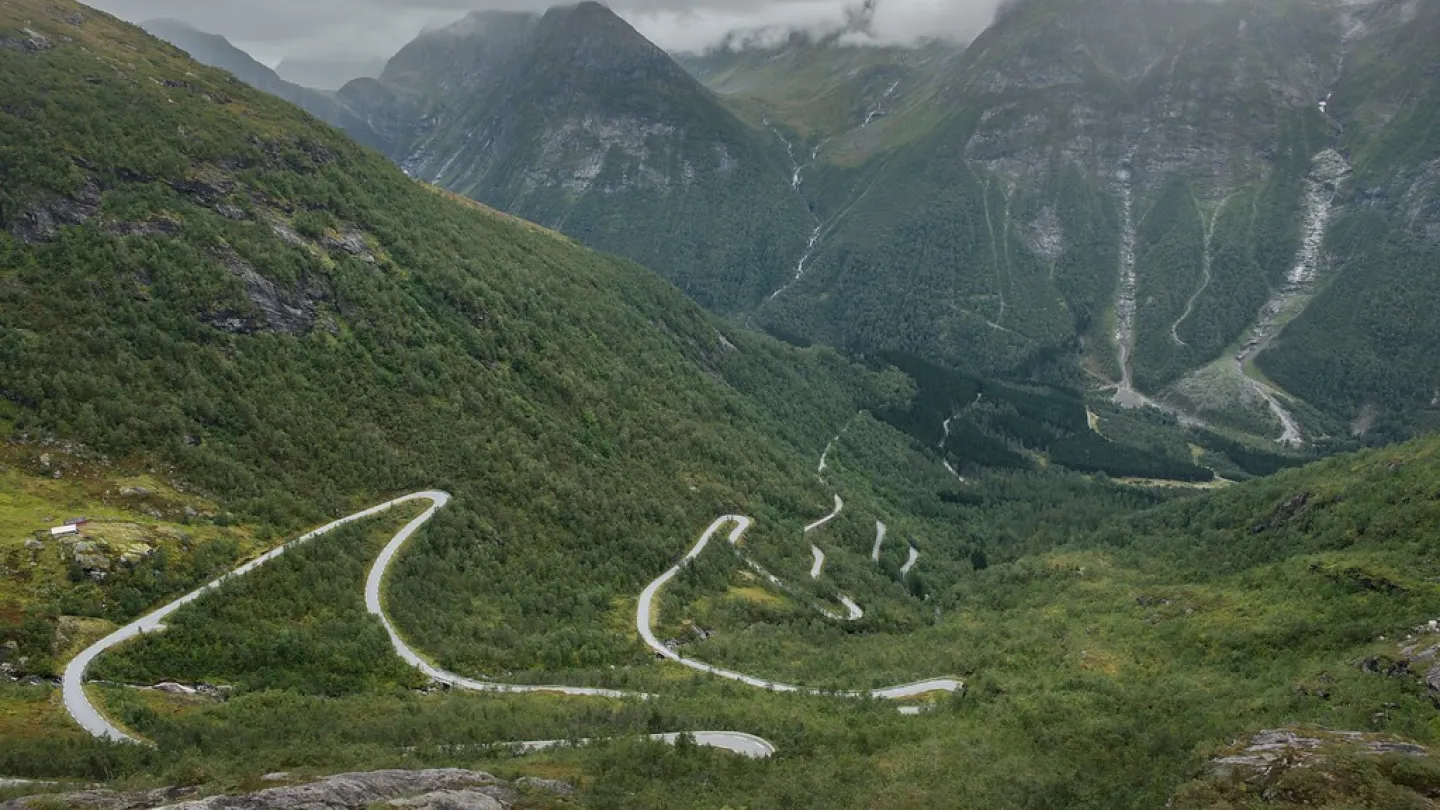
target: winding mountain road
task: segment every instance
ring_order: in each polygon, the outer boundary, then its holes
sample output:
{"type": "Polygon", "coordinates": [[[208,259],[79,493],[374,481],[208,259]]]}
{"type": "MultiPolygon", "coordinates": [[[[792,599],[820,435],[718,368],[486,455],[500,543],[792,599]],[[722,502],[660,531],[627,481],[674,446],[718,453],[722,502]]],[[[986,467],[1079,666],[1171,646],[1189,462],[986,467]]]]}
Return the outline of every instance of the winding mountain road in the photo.
{"type": "Polygon", "coordinates": [[[834,496],[834,506],[832,512],[821,518],[809,524],[804,528],[804,532],[808,533],[821,527],[839,515],[843,509],[844,503],[838,494],[834,496]]]}
{"type": "Polygon", "coordinates": [[[556,685],[522,685],[479,680],[465,677],[436,667],[413,650],[400,636],[382,606],[381,592],[384,576],[399,550],[417,529],[430,519],[436,511],[447,503],[450,497],[447,493],[437,491],[408,496],[408,499],[426,498],[432,500],[432,506],[401,529],[382,550],[372,566],[365,585],[365,600],[367,611],[377,617],[384,627],[397,654],[409,664],[435,681],[470,691],[510,693],[526,693],[545,692],[569,695],[613,698],[650,697],[641,693],[610,689],[556,685]]]}
{"type": "Polygon", "coordinates": [[[826,557],[823,551],[816,546],[812,545],[811,550],[813,560],[810,572],[810,578],[813,580],[818,579],[822,572],[826,557]]]}
{"type": "MultiPolygon", "coordinates": [[[[935,678],[908,684],[864,691],[827,690],[770,680],[723,668],[685,657],[661,642],[654,634],[654,602],[661,589],[704,551],[713,536],[729,524],[733,524],[727,540],[737,546],[753,521],[748,516],[726,515],[716,518],[682,560],[652,581],[642,592],[637,606],[636,628],[644,642],[658,655],[693,670],[771,691],[835,697],[890,699],[903,699],[938,691],[953,692],[963,688],[963,681],[950,677],[935,678]]],[[[847,599],[841,598],[853,612],[860,609],[847,599]]]]}
{"type": "MultiPolygon", "coordinates": [[[[146,743],[111,723],[90,700],[84,688],[87,669],[100,654],[128,640],[165,629],[164,620],[181,607],[220,587],[230,579],[248,574],[290,550],[348,524],[381,514],[397,505],[423,500],[431,503],[425,511],[402,527],[379,553],[368,574],[364,592],[367,611],[379,618],[398,656],[433,680],[467,691],[499,693],[546,693],[605,698],[649,698],[645,693],[602,688],[561,685],[527,685],[493,682],[466,677],[435,667],[403,640],[385,611],[381,592],[386,573],[406,541],[452,499],[447,492],[432,490],[402,496],[328,523],[276,548],[115,631],[84,650],[67,664],[62,681],[62,697],[67,713],[93,737],[116,742],[146,743]]],[[[716,519],[681,561],[649,584],[640,597],[635,626],[645,643],[659,655],[693,669],[768,690],[845,697],[908,698],[934,691],[956,691],[964,686],[958,679],[940,678],[869,691],[828,691],[772,681],[684,658],[661,643],[653,634],[653,602],[660,589],[704,550],[712,536],[728,523],[735,523],[728,540],[736,545],[753,521],[749,517],[729,515],[716,519]]],[[[700,731],[690,733],[696,744],[723,749],[749,757],[769,757],[775,750],[772,743],[744,732],[700,731]]],[[[844,503],[837,494],[833,512],[806,527],[807,532],[822,526],[841,512],[844,503]]],[[[532,741],[513,744],[530,751],[560,745],[562,741],[532,741]]],[[[840,596],[852,621],[863,616],[863,611],[848,597],[840,596]]],[[[674,744],[680,733],[651,735],[652,739],[674,744]]],[[[784,583],[749,560],[750,566],[781,587],[784,583]]],[[[823,563],[823,553],[816,562],[823,563]]]]}
{"type": "MultiPolygon", "coordinates": [[[[761,759],[771,757],[776,751],[774,744],[758,736],[735,732],[696,731],[688,733],[697,745],[720,748],[751,758],[761,759]]],[[[527,753],[554,748],[589,744],[595,741],[588,739],[577,740],[547,740],[518,742],[509,745],[527,753]]],[[[676,745],[682,733],[673,732],[648,735],[649,740],[676,745]]]]}
{"type": "MultiPolygon", "coordinates": [[[[824,517],[806,526],[803,532],[808,533],[821,527],[839,515],[843,508],[843,502],[838,493],[835,497],[835,503],[833,511],[824,517]]],[[[812,543],[810,547],[813,559],[810,575],[811,579],[818,579],[823,569],[826,557],[823,551],[817,546],[812,543]]],[[[824,461],[822,455],[822,470],[824,461]]]]}
{"type": "Polygon", "coordinates": [[[62,698],[67,711],[91,736],[114,741],[140,742],[137,738],[125,733],[106,719],[90,701],[84,689],[84,679],[89,666],[101,653],[123,642],[149,632],[165,630],[164,619],[181,607],[214,590],[230,579],[244,575],[275,559],[289,550],[350,523],[380,514],[394,506],[414,500],[429,499],[434,504],[426,513],[402,530],[407,537],[437,509],[450,499],[447,493],[432,491],[403,496],[326,524],[274,549],[106,636],[83,651],[67,664],[62,678],[62,698]]]}
{"type": "MultiPolygon", "coordinates": [[[[67,712],[93,737],[116,742],[147,743],[115,726],[95,707],[84,690],[85,673],[95,658],[110,648],[148,632],[159,632],[165,628],[164,619],[182,606],[201,597],[232,578],[245,575],[294,548],[352,522],[377,515],[395,506],[417,500],[429,500],[432,505],[398,531],[374,562],[365,586],[366,608],[380,619],[395,649],[403,659],[433,679],[459,689],[489,692],[541,692],[616,698],[646,698],[646,694],[616,690],[567,686],[537,686],[494,683],[467,678],[436,668],[418,655],[401,639],[383,608],[380,595],[384,574],[404,543],[451,499],[448,493],[436,490],[405,495],[332,522],[299,537],[247,563],[101,639],[74,658],[65,668],[61,695],[67,712]]],[[[763,758],[775,753],[772,743],[745,732],[700,731],[690,733],[696,744],[726,750],[748,757],[763,758]]],[[[515,743],[528,751],[559,745],[559,740],[515,743]]],[[[679,733],[652,735],[655,740],[674,744],[679,733]]]]}
{"type": "Polygon", "coordinates": [[[907,576],[918,561],[919,555],[918,549],[913,544],[909,546],[908,559],[901,567],[900,572],[902,576],[907,576]]]}

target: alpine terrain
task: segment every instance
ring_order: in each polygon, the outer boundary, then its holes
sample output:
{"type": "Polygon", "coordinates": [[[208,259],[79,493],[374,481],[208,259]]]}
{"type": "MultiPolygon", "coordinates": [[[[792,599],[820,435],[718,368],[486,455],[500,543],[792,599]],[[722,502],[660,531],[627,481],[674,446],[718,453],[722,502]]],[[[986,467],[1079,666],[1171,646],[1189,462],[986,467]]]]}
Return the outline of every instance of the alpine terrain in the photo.
{"type": "Polygon", "coordinates": [[[738,35],[706,53],[669,57],[594,2],[531,14],[482,13],[418,39],[394,57],[378,80],[356,79],[337,94],[340,108],[308,107],[389,156],[412,174],[638,261],[671,279],[702,304],[793,340],[820,341],[855,351],[898,351],[985,374],[1079,387],[1126,407],[1151,407],[1181,421],[1292,450],[1329,450],[1409,436],[1436,425],[1440,371],[1424,351],[1432,321],[1414,314],[1438,293],[1415,268],[1435,259],[1433,83],[1436,10],[1419,2],[1194,3],[1027,0],[1011,4],[972,45],[929,40],[913,47],[864,45],[864,27],[824,35],[796,34],[778,45],[738,35]],[[1374,303],[1356,313],[1355,296],[1374,303]]]}
{"type": "MultiPolygon", "coordinates": [[[[738,33],[712,52],[671,57],[593,2],[536,14],[486,11],[420,35],[378,71],[333,91],[305,89],[183,22],[135,25],[70,0],[0,0],[0,808],[1154,808],[1430,808],[1440,791],[1440,567],[1434,552],[1440,476],[1431,338],[1437,231],[1436,7],[1419,1],[1366,4],[1027,0],[1008,6],[976,41],[875,45],[864,28],[759,41],[738,33]]],[[[274,7],[229,36],[290,35],[301,10],[274,7]]]]}
{"type": "Polygon", "coordinates": [[[1187,3],[1027,0],[1012,4],[968,49],[938,41],[909,48],[857,46],[855,36],[795,36],[778,47],[731,45],[680,60],[750,126],[739,126],[658,51],[598,5],[553,10],[542,18],[481,16],[418,40],[394,59],[378,84],[358,82],[343,94],[393,133],[387,152],[414,174],[645,263],[721,313],[740,313],[775,332],[862,351],[901,351],[987,374],[1060,383],[1292,449],[1394,439],[1435,425],[1440,370],[1424,351],[1434,320],[1415,315],[1437,292],[1415,268],[1434,262],[1436,136],[1432,123],[1436,21],[1434,4],[1400,2],[1187,3]]]}
{"type": "Polygon", "coordinates": [[[593,247],[619,253],[660,271],[704,304],[724,313],[752,309],[788,272],[805,245],[811,218],[804,202],[789,189],[791,170],[782,145],[767,133],[744,124],[669,57],[605,7],[591,2],[538,14],[479,12],[450,27],[423,35],[392,58],[378,80],[355,80],[338,95],[377,134],[368,137],[410,174],[564,232],[593,247]]]}
{"type": "MultiPolygon", "coordinates": [[[[805,189],[824,227],[806,276],[760,310],[758,321],[778,330],[850,347],[889,347],[1006,376],[1064,378],[1128,405],[1152,405],[1179,417],[1302,447],[1346,437],[1378,442],[1435,426],[1437,366],[1425,357],[1435,323],[1413,308],[1437,300],[1428,267],[1436,264],[1436,163],[1440,134],[1433,125],[1439,8],[1429,3],[1124,3],[1031,0],[1008,5],[992,26],[941,71],[908,69],[925,50],[894,59],[890,72],[848,70],[833,46],[827,63],[870,103],[849,103],[848,128],[818,117],[792,124],[816,160],[805,189]]],[[[790,84],[762,79],[768,60],[744,51],[710,57],[726,65],[699,73],[740,110],[785,110],[790,84]]],[[[826,60],[824,47],[781,47],[771,60],[826,60]]]]}

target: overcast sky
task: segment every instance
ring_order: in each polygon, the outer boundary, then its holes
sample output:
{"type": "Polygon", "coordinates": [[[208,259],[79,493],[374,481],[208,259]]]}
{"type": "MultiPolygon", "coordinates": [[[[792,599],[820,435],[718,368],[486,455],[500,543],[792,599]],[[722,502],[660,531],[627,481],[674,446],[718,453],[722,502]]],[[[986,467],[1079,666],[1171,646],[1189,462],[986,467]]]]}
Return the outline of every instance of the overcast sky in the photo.
{"type": "MultiPolygon", "coordinates": [[[[135,22],[164,17],[178,19],[207,32],[221,34],[258,59],[273,66],[287,56],[346,57],[391,55],[426,27],[448,23],[475,9],[542,10],[557,0],[85,0],[100,9],[135,22]]],[[[719,41],[730,30],[772,27],[826,28],[839,25],[858,0],[614,0],[607,4],[654,42],[669,50],[698,50],[719,41]]],[[[871,29],[882,42],[904,42],[920,36],[971,37],[990,21],[997,0],[878,0],[871,29]]]]}

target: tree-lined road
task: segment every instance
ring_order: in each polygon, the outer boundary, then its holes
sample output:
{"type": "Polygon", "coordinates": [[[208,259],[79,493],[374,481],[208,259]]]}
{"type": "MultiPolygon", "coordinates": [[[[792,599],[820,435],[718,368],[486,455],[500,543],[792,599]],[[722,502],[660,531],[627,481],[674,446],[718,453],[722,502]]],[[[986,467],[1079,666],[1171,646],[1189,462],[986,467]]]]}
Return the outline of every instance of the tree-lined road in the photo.
{"type": "MultiPolygon", "coordinates": [[[[407,541],[451,500],[447,492],[432,490],[402,496],[326,524],[274,549],[102,638],[67,663],[62,682],[62,698],[68,714],[92,736],[110,741],[144,743],[113,724],[91,702],[84,687],[88,667],[103,652],[146,633],[164,631],[164,620],[179,608],[220,587],[226,581],[249,573],[294,548],[350,523],[381,514],[395,506],[419,500],[430,501],[430,506],[398,531],[376,557],[363,589],[367,611],[379,618],[398,656],[433,680],[460,689],[484,692],[519,693],[543,692],[590,697],[645,699],[650,695],[632,691],[562,685],[526,685],[495,682],[466,677],[436,667],[410,647],[399,634],[385,610],[382,595],[385,573],[407,541]]],[[[842,697],[907,698],[934,691],[954,691],[964,687],[958,679],[940,678],[899,686],[863,691],[831,691],[789,684],[720,668],[684,657],[662,644],[653,633],[653,604],[661,588],[704,551],[711,538],[729,523],[734,525],[727,538],[732,545],[738,544],[753,520],[747,516],[727,515],[715,520],[681,561],[650,583],[641,594],[635,623],[642,640],[659,655],[692,669],[767,690],[842,697]]],[[[719,748],[749,757],[769,757],[774,751],[773,744],[744,732],[702,731],[689,733],[697,744],[719,748]]],[[[836,495],[834,512],[806,527],[807,533],[837,516],[844,503],[836,495]]],[[[562,741],[535,741],[515,744],[528,750],[559,745],[562,741]]],[[[841,597],[853,621],[864,613],[847,597],[841,597]]],[[[674,743],[680,733],[652,735],[655,740],[674,743]]],[[[768,579],[783,587],[781,580],[767,574],[768,579]]]]}
{"type": "MultiPolygon", "coordinates": [[[[903,685],[865,691],[841,690],[827,690],[775,681],[723,668],[685,657],[661,642],[654,634],[654,602],[661,589],[704,551],[713,536],[729,524],[734,524],[727,539],[733,545],[738,545],[753,521],[748,516],[726,515],[715,520],[681,561],[651,582],[642,593],[637,607],[636,628],[647,645],[660,656],[691,669],[748,685],[773,691],[850,698],[870,697],[880,699],[903,699],[937,691],[953,692],[963,688],[963,682],[954,678],[936,678],[903,685]]],[[[837,495],[835,512],[811,526],[818,526],[838,514],[841,503],[837,495]]],[[[846,605],[854,614],[860,609],[846,598],[846,605]]]]}
{"type": "Polygon", "coordinates": [[[90,701],[84,689],[84,679],[89,666],[101,653],[123,642],[149,632],[159,632],[165,628],[164,619],[184,605],[215,589],[232,578],[242,576],[277,558],[289,550],[350,523],[380,514],[394,506],[415,500],[427,499],[432,501],[432,508],[401,532],[412,532],[451,497],[446,492],[430,491],[403,496],[326,524],[274,549],[139,619],[111,633],[83,651],[67,664],[62,681],[62,697],[67,712],[88,732],[95,737],[117,741],[140,742],[136,738],[123,732],[102,715],[90,701]]]}

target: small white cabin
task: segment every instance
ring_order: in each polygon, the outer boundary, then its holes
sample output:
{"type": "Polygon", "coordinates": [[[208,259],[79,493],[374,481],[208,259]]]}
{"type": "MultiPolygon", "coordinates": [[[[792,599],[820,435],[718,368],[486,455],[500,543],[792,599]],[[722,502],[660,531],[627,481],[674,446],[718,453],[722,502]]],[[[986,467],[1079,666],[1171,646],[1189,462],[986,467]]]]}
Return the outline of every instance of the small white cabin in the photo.
{"type": "Polygon", "coordinates": [[[79,526],[75,525],[65,525],[54,527],[49,530],[52,537],[60,537],[70,535],[75,535],[79,533],[79,526]]]}

